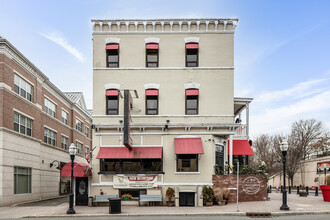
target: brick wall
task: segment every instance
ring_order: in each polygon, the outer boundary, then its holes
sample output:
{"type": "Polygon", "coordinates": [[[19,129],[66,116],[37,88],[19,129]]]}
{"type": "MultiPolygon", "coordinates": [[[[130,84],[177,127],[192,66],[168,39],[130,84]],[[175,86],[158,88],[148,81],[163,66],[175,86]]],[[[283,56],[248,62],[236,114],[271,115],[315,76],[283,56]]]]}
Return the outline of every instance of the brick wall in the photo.
{"type": "MultiPolygon", "coordinates": [[[[267,183],[264,176],[261,174],[254,175],[250,174],[239,175],[239,201],[264,201],[267,196],[267,183]]],[[[222,188],[237,188],[237,175],[213,175],[212,179],[213,183],[213,189],[222,188]]],[[[236,190],[230,190],[229,197],[229,202],[236,202],[237,196],[236,190]]]]}

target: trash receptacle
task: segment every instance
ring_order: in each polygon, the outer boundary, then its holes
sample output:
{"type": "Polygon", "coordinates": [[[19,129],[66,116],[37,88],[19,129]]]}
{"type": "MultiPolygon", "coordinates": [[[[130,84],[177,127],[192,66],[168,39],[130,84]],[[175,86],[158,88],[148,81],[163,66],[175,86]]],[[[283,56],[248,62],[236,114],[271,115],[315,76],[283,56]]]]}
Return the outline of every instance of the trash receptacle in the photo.
{"type": "Polygon", "coordinates": [[[89,207],[93,206],[93,198],[91,195],[88,199],[88,205],[89,207]]]}
{"type": "Polygon", "coordinates": [[[109,213],[112,214],[117,214],[121,213],[121,199],[117,198],[113,199],[114,198],[109,198],[109,213]]]}

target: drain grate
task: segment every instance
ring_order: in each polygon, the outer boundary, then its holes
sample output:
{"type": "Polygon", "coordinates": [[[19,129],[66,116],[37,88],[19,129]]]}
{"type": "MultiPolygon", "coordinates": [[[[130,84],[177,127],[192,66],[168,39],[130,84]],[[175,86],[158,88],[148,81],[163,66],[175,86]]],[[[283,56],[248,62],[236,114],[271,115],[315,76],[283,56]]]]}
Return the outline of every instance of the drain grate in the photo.
{"type": "Polygon", "coordinates": [[[272,216],[270,212],[248,212],[247,211],[246,216],[251,217],[270,217],[272,216]]]}

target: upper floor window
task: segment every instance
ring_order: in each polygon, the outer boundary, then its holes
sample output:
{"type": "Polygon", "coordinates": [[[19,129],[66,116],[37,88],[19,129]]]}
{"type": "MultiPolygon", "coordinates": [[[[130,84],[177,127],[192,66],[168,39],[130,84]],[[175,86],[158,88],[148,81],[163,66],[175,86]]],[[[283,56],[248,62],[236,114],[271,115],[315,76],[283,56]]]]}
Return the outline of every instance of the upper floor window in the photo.
{"type": "Polygon", "coordinates": [[[81,142],[77,141],[76,140],[77,152],[78,155],[83,155],[83,144],[81,142]]]}
{"type": "Polygon", "coordinates": [[[86,137],[89,137],[89,127],[86,126],[85,129],[85,133],[86,137]]]}
{"type": "Polygon", "coordinates": [[[44,131],[44,142],[50,145],[56,146],[56,142],[57,134],[56,132],[51,130],[47,128],[45,128],[44,131]]]}
{"type": "Polygon", "coordinates": [[[106,47],[107,63],[107,67],[114,68],[119,67],[119,44],[107,44],[106,47]]]}
{"type": "Polygon", "coordinates": [[[147,90],[146,91],[146,115],[157,115],[158,113],[158,90],[154,89],[149,89],[147,90]]]}
{"type": "Polygon", "coordinates": [[[108,89],[110,90],[106,90],[106,114],[109,115],[118,115],[119,107],[119,94],[118,90],[108,89]]]}
{"type": "Polygon", "coordinates": [[[68,150],[68,137],[62,135],[62,149],[64,150],[68,150]]]}
{"type": "Polygon", "coordinates": [[[151,43],[150,44],[146,44],[146,67],[158,67],[159,57],[158,53],[159,49],[159,44],[151,43]]]}
{"type": "Polygon", "coordinates": [[[76,130],[77,130],[81,132],[83,132],[83,122],[80,120],[76,118],[76,130]]]}
{"type": "Polygon", "coordinates": [[[33,98],[33,86],[29,83],[16,74],[14,74],[14,91],[21,96],[28,100],[32,102],[33,98]]]}
{"type": "Polygon", "coordinates": [[[199,44],[195,43],[187,43],[186,46],[186,67],[198,67],[198,52],[199,44]]]}
{"type": "Polygon", "coordinates": [[[66,111],[62,110],[62,122],[67,125],[68,123],[68,113],[66,111]]]}
{"type": "Polygon", "coordinates": [[[44,111],[51,116],[55,118],[56,118],[56,114],[57,110],[56,111],[56,106],[53,102],[46,98],[45,99],[45,107],[44,111]]]}
{"type": "Polygon", "coordinates": [[[197,89],[187,89],[186,92],[186,115],[197,115],[198,113],[198,102],[199,90],[197,89]]]}
{"type": "Polygon", "coordinates": [[[15,112],[14,113],[14,130],[21,133],[22,134],[30,136],[32,136],[32,120],[26,117],[15,112]]]}

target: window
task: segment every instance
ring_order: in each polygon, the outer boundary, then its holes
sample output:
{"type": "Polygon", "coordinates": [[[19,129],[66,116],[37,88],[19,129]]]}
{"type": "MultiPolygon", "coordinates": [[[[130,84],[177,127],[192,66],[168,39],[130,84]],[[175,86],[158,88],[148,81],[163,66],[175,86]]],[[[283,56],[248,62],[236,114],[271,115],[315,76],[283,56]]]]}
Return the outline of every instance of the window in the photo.
{"type": "Polygon", "coordinates": [[[86,126],[85,129],[85,133],[86,137],[89,137],[89,127],[86,126]]]}
{"type": "Polygon", "coordinates": [[[81,120],[80,122],[80,120],[76,118],[76,130],[81,131],[79,132],[83,132],[83,124],[81,120]]]}
{"type": "Polygon", "coordinates": [[[83,155],[83,144],[80,142],[76,141],[77,150],[77,154],[79,155],[83,155]]]}
{"type": "Polygon", "coordinates": [[[150,89],[148,90],[146,90],[146,115],[157,115],[158,113],[158,90],[150,89]]]}
{"type": "Polygon", "coordinates": [[[57,133],[47,128],[45,128],[44,133],[44,142],[47,144],[54,146],[56,146],[56,141],[57,133]]]}
{"type": "Polygon", "coordinates": [[[110,44],[106,45],[107,63],[107,67],[114,68],[119,67],[119,45],[117,44],[110,44]]]}
{"type": "Polygon", "coordinates": [[[14,194],[20,194],[31,193],[32,185],[32,169],[30,168],[20,167],[16,167],[15,165],[14,170],[14,194]]]}
{"type": "Polygon", "coordinates": [[[198,155],[196,154],[178,154],[177,157],[177,172],[198,172],[198,155]]]}
{"type": "Polygon", "coordinates": [[[56,118],[56,106],[53,102],[46,98],[45,99],[45,107],[44,111],[51,116],[55,118],[56,118]]]}
{"type": "Polygon", "coordinates": [[[62,149],[64,150],[68,150],[68,138],[64,136],[62,136],[62,149]]]}
{"type": "Polygon", "coordinates": [[[159,58],[158,53],[159,45],[157,44],[153,44],[154,43],[150,44],[146,44],[146,67],[158,67],[158,60],[159,58]]]}
{"type": "Polygon", "coordinates": [[[162,172],[162,163],[161,159],[101,159],[100,162],[100,171],[102,172],[123,173],[158,173],[162,172]]]}
{"type": "Polygon", "coordinates": [[[20,77],[18,75],[14,74],[14,91],[21,96],[28,100],[32,102],[33,98],[33,86],[29,83],[20,77]]]}
{"type": "Polygon", "coordinates": [[[28,136],[32,136],[32,120],[26,117],[15,112],[14,113],[14,130],[20,133],[28,136]]]}
{"type": "Polygon", "coordinates": [[[85,146],[85,157],[89,152],[89,147],[87,146],[85,146]]]}
{"type": "Polygon", "coordinates": [[[198,101],[199,91],[196,89],[188,89],[190,90],[186,90],[186,115],[197,115],[198,113],[198,101]]]}
{"type": "Polygon", "coordinates": [[[186,67],[198,67],[198,44],[194,43],[188,43],[190,44],[186,44],[186,67]]]}
{"type": "Polygon", "coordinates": [[[66,111],[62,110],[62,122],[67,125],[68,123],[68,113],[66,111]]]}
{"type": "Polygon", "coordinates": [[[106,93],[106,114],[109,115],[118,115],[119,107],[119,95],[118,90],[107,90],[106,93]]]}

